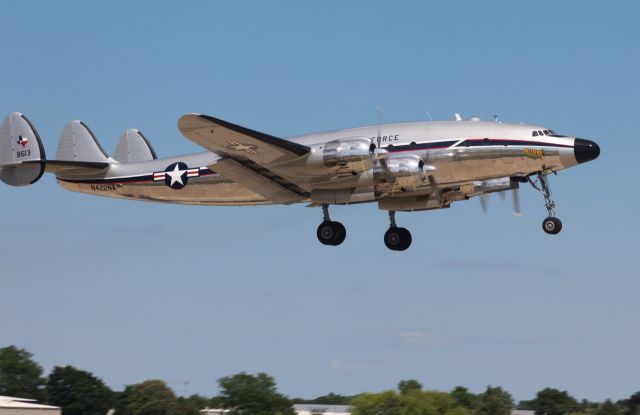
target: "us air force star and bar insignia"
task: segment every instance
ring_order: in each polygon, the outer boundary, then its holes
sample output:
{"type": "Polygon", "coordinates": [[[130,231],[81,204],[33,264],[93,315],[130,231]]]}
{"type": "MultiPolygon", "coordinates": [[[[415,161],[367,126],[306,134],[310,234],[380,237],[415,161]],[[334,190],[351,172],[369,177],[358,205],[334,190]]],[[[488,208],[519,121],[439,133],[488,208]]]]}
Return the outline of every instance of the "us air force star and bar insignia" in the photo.
{"type": "Polygon", "coordinates": [[[245,152],[251,154],[258,154],[258,146],[251,144],[242,144],[234,140],[231,140],[227,141],[227,147],[228,149],[240,152],[245,152]]]}
{"type": "Polygon", "coordinates": [[[167,186],[175,190],[180,190],[186,186],[190,177],[200,177],[200,169],[198,168],[189,169],[185,163],[181,162],[176,162],[167,167],[164,172],[155,172],[153,181],[159,181],[163,180],[167,186]]]}

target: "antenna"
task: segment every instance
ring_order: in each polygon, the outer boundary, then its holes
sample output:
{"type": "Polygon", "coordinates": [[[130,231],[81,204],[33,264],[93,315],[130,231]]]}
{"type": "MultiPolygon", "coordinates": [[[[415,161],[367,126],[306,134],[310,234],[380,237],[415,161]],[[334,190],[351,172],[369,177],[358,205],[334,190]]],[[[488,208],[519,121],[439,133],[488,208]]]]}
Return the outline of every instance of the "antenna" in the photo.
{"type": "Polygon", "coordinates": [[[434,121],[433,120],[429,111],[427,110],[425,110],[426,113],[429,118],[430,121],[434,121]]]}

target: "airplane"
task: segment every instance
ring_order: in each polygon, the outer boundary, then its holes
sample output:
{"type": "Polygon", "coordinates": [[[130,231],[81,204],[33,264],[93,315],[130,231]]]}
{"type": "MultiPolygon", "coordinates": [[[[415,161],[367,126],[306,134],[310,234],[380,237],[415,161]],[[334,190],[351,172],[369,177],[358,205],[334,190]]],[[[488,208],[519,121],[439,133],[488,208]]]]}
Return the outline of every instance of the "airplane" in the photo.
{"type": "Polygon", "coordinates": [[[253,205],[306,203],[312,207],[321,207],[323,219],[315,232],[319,241],[328,246],[338,246],[346,239],[346,228],[329,217],[329,206],[375,202],[381,210],[389,211],[389,226],[384,235],[384,243],[391,250],[404,252],[411,244],[413,235],[405,228],[397,225],[394,213],[449,208],[452,203],[479,196],[484,206],[489,193],[513,191],[515,214],[521,212],[518,191],[520,183],[529,183],[542,194],[548,214],[541,227],[548,234],[558,234],[562,228],[548,182],[549,174],[596,159],[601,150],[594,141],[559,134],[546,127],[497,121],[484,121],[476,117],[464,120],[457,112],[453,121],[429,121],[373,125],[297,136],[284,139],[203,114],[186,114],[179,119],[178,126],[183,136],[207,150],[200,153],[159,159],[146,137],[137,129],[127,129],[118,143],[113,157],[107,155],[86,123],[75,120],[66,125],[61,135],[55,159],[47,159],[42,141],[36,129],[26,116],[15,111],[6,117],[0,127],[0,180],[14,187],[34,184],[46,172],[54,174],[59,184],[67,190],[96,195],[156,202],[204,205],[253,205]]]}

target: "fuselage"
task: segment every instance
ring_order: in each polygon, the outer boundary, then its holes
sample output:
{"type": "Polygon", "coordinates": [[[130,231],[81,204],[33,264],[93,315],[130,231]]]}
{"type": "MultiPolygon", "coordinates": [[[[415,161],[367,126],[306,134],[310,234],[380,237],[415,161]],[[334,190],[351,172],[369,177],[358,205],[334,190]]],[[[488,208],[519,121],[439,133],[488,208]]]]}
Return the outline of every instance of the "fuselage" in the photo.
{"type": "MultiPolygon", "coordinates": [[[[385,149],[390,158],[402,155],[414,155],[420,158],[428,170],[429,179],[415,186],[398,188],[381,188],[375,183],[374,171],[350,174],[339,177],[320,174],[308,174],[308,164],[313,153],[273,170],[284,179],[293,178],[306,195],[300,202],[326,202],[318,199],[347,188],[361,196],[353,199],[329,198],[336,203],[355,203],[397,198],[419,198],[433,192],[434,183],[449,192],[446,204],[483,193],[476,183],[499,178],[523,178],[538,172],[558,171],[595,158],[599,155],[599,147],[594,142],[556,134],[547,128],[532,125],[478,121],[434,121],[375,125],[296,136],[287,139],[314,148],[334,140],[358,137],[370,139],[379,149],[385,149]]],[[[272,202],[230,180],[215,171],[215,163],[221,158],[217,154],[208,152],[135,163],[112,163],[106,171],[99,174],[89,174],[84,177],[57,175],[58,182],[68,190],[104,196],[136,199],[160,202],[214,205],[268,204],[272,202]],[[174,173],[183,170],[178,184],[174,173]]],[[[445,207],[443,202],[439,204],[422,208],[445,207]]]]}

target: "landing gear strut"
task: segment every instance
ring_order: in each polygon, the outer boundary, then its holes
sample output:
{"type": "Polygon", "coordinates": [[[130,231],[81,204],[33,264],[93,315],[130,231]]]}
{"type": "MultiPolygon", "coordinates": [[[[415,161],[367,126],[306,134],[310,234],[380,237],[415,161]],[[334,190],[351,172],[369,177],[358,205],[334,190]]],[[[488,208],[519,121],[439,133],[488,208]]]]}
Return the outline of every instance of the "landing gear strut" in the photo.
{"type": "Polygon", "coordinates": [[[329,216],[328,205],[324,204],[322,205],[323,215],[323,222],[317,227],[317,237],[321,244],[335,246],[339,245],[346,239],[346,229],[340,222],[332,221],[329,216]]]}
{"type": "Polygon", "coordinates": [[[405,228],[401,227],[397,227],[395,220],[395,211],[389,211],[389,215],[390,225],[389,229],[385,232],[384,239],[385,244],[389,249],[397,251],[404,251],[411,245],[412,239],[411,233],[405,228]]]}
{"type": "Polygon", "coordinates": [[[540,172],[538,175],[538,182],[540,183],[540,187],[528,177],[529,183],[544,196],[545,204],[549,216],[543,221],[542,226],[545,233],[554,235],[559,233],[562,228],[562,223],[558,217],[557,219],[555,210],[556,206],[555,203],[551,197],[551,192],[547,177],[547,174],[540,172]]]}

